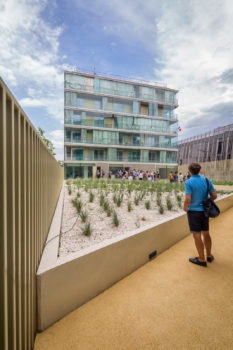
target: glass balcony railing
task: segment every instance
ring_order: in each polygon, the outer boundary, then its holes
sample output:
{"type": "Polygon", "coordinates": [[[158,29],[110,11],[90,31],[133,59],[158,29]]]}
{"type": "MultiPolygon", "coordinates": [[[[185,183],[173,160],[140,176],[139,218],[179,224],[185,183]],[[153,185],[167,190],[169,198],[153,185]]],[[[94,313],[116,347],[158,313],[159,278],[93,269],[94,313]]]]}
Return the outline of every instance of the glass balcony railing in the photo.
{"type": "Polygon", "coordinates": [[[158,96],[154,94],[143,93],[138,91],[130,91],[118,89],[112,89],[108,88],[98,87],[98,89],[91,86],[86,85],[78,83],[73,83],[66,81],[65,82],[65,88],[80,91],[85,91],[89,92],[109,95],[120,96],[130,98],[134,98],[146,100],[156,102],[158,103],[169,104],[177,106],[178,102],[177,98],[173,97],[175,98],[170,97],[168,98],[164,96],[158,96]]]}
{"type": "Polygon", "coordinates": [[[108,157],[106,156],[101,158],[99,157],[97,158],[93,156],[85,157],[83,157],[83,159],[78,158],[78,159],[74,156],[66,155],[65,158],[65,162],[75,161],[94,162],[106,162],[113,163],[111,162],[126,163],[128,162],[133,163],[162,163],[173,164],[177,164],[177,160],[176,159],[172,160],[172,159],[162,160],[158,159],[156,160],[146,159],[127,157],[108,157]]]}
{"type": "MultiPolygon", "coordinates": [[[[125,124],[121,126],[117,126],[109,124],[106,123],[100,126],[101,125],[96,125],[92,122],[83,121],[80,123],[69,119],[65,119],[65,127],[72,125],[76,126],[80,125],[81,126],[86,126],[91,127],[95,129],[101,129],[106,128],[116,130],[123,130],[140,131],[157,132],[155,133],[161,134],[163,133],[177,135],[177,131],[173,130],[171,130],[168,128],[158,128],[157,126],[153,126],[133,125],[129,125],[125,124]]],[[[174,118],[174,122],[178,121],[174,118]]]]}
{"type": "Polygon", "coordinates": [[[103,139],[98,141],[88,140],[89,139],[75,138],[65,137],[65,143],[80,144],[104,145],[109,146],[107,145],[116,146],[123,146],[138,147],[136,148],[142,147],[151,148],[174,149],[178,149],[178,144],[157,143],[151,144],[153,143],[140,142],[120,141],[116,141],[103,139]]]}

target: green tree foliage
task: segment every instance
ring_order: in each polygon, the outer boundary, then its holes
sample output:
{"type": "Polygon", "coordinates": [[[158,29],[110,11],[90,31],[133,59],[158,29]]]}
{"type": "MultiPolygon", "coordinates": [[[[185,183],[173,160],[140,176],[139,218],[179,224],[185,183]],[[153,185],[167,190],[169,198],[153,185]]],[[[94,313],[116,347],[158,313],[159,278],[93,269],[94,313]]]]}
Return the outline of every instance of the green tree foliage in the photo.
{"type": "Polygon", "coordinates": [[[42,128],[38,127],[38,132],[39,136],[40,136],[47,146],[49,150],[52,154],[52,155],[56,155],[56,153],[54,151],[55,148],[53,144],[50,140],[45,137],[45,132],[42,128]]]}

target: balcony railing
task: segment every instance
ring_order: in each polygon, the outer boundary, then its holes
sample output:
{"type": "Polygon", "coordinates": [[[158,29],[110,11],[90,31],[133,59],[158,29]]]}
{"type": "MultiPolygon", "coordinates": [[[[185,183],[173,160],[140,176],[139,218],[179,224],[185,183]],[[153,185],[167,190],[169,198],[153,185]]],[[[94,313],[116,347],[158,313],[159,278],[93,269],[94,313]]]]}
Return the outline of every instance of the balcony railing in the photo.
{"type": "Polygon", "coordinates": [[[130,91],[117,89],[113,89],[100,87],[96,88],[96,87],[86,85],[77,83],[73,83],[66,81],[65,82],[65,89],[68,89],[78,91],[82,91],[94,93],[99,94],[111,95],[125,97],[135,99],[139,99],[151,101],[163,104],[168,104],[177,106],[178,105],[178,101],[174,96],[173,100],[172,98],[167,98],[159,96],[157,96],[153,94],[140,93],[136,91],[130,91]]]}
{"type": "MultiPolygon", "coordinates": [[[[118,126],[113,125],[109,123],[107,123],[100,125],[95,125],[94,123],[88,122],[83,122],[81,123],[66,119],[65,120],[65,128],[75,126],[79,127],[78,126],[82,127],[84,126],[91,127],[98,130],[105,129],[120,130],[126,130],[139,132],[141,131],[152,132],[158,134],[178,135],[177,131],[174,131],[169,128],[159,128],[155,126],[128,125],[118,126]]],[[[174,119],[175,123],[177,120],[174,119]]]]}
{"type": "Polygon", "coordinates": [[[115,146],[119,146],[134,147],[140,148],[142,147],[147,148],[151,148],[158,149],[156,148],[163,149],[178,149],[177,144],[158,143],[154,144],[149,144],[145,142],[140,142],[120,141],[116,141],[103,139],[100,141],[95,141],[83,138],[73,138],[65,137],[65,142],[68,146],[69,143],[73,145],[73,144],[80,145],[78,144],[85,145],[83,144],[94,145],[103,145],[110,146],[108,145],[115,146]]]}
{"type": "Polygon", "coordinates": [[[0,267],[1,275],[0,304],[1,308],[0,317],[0,349],[28,350],[33,348],[34,340],[37,328],[37,309],[36,272],[52,219],[63,181],[63,170],[52,155],[3,81],[0,78],[0,157],[1,161],[0,174],[0,267]]]}
{"type": "Polygon", "coordinates": [[[65,156],[65,157],[65,163],[72,161],[76,162],[106,162],[113,163],[111,162],[124,163],[160,163],[177,164],[177,159],[172,160],[172,159],[163,160],[163,161],[159,159],[143,159],[139,157],[140,158],[126,157],[109,157],[105,156],[100,158],[100,157],[97,158],[93,156],[85,157],[65,156]]]}

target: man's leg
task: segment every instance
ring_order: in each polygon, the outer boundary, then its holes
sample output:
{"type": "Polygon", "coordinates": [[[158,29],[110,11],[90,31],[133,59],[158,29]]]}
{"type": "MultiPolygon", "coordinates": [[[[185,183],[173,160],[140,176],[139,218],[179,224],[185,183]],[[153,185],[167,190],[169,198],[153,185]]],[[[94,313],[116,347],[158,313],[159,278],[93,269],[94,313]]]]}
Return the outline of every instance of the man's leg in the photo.
{"type": "Polygon", "coordinates": [[[199,259],[201,261],[205,261],[204,248],[204,244],[202,240],[201,232],[197,232],[199,233],[193,233],[193,236],[196,248],[198,253],[199,259]]]}
{"type": "Polygon", "coordinates": [[[212,256],[211,252],[212,244],[211,235],[210,237],[209,231],[202,231],[204,241],[204,245],[206,250],[206,253],[208,257],[212,256]]]}

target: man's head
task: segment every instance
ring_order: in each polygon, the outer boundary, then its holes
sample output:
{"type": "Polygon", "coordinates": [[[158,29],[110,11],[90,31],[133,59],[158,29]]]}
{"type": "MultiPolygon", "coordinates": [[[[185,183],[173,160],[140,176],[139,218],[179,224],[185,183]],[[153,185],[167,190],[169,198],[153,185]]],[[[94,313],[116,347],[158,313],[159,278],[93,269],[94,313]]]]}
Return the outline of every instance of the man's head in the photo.
{"type": "Polygon", "coordinates": [[[191,163],[188,168],[189,172],[193,175],[195,175],[199,174],[199,173],[201,169],[201,165],[198,163],[191,163]]]}

